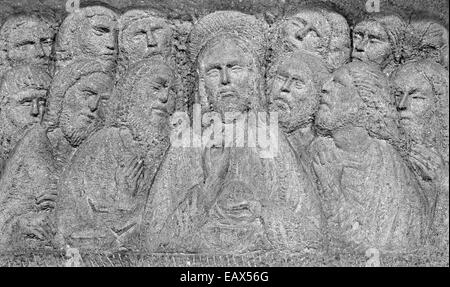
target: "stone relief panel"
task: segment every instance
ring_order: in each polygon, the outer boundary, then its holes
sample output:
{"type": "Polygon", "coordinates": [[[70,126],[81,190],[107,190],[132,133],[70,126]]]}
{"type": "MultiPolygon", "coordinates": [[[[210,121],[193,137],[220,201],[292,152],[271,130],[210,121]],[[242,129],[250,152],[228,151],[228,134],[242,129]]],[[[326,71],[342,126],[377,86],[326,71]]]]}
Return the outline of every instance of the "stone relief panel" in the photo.
{"type": "Polygon", "coordinates": [[[79,249],[83,252],[122,252],[236,254],[272,251],[303,254],[327,252],[335,247],[348,248],[362,254],[368,249],[387,254],[416,252],[425,246],[448,250],[448,122],[448,23],[439,15],[420,10],[402,10],[397,6],[373,13],[337,3],[280,2],[268,7],[199,5],[185,1],[177,7],[161,4],[134,6],[82,1],[80,8],[67,13],[56,10],[2,10],[0,25],[0,253],[9,251],[79,249]],[[174,133],[182,135],[182,143],[174,141],[174,133]]]}

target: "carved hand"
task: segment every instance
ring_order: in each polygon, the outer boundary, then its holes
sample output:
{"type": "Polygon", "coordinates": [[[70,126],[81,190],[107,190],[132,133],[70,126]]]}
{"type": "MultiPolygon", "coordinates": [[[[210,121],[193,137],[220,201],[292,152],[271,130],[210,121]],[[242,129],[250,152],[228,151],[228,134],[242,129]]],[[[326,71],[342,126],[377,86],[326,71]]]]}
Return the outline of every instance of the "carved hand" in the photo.
{"type": "Polygon", "coordinates": [[[426,180],[432,180],[436,179],[439,175],[439,171],[441,170],[444,165],[444,161],[442,157],[436,152],[432,149],[422,145],[417,144],[412,147],[410,157],[410,161],[413,165],[419,172],[422,178],[426,180]]]}
{"type": "Polygon", "coordinates": [[[18,223],[20,230],[22,234],[28,237],[35,238],[42,241],[48,239],[52,238],[55,229],[51,225],[48,220],[48,213],[41,213],[37,214],[32,212],[32,214],[28,214],[19,218],[18,223]]]}
{"type": "Polygon", "coordinates": [[[202,195],[200,196],[200,200],[199,204],[201,204],[205,211],[209,212],[210,208],[213,206],[217,199],[220,195],[223,189],[223,184],[229,168],[230,164],[230,148],[223,148],[221,156],[215,161],[213,162],[218,164],[213,168],[209,168],[208,162],[211,163],[209,156],[208,148],[204,150],[202,157],[203,165],[205,172],[205,182],[202,195]]]}
{"type": "Polygon", "coordinates": [[[144,171],[145,169],[144,164],[144,160],[137,156],[135,156],[129,160],[126,164],[120,167],[116,172],[116,183],[121,190],[125,193],[134,197],[137,193],[139,189],[140,183],[144,177],[144,171]]]}

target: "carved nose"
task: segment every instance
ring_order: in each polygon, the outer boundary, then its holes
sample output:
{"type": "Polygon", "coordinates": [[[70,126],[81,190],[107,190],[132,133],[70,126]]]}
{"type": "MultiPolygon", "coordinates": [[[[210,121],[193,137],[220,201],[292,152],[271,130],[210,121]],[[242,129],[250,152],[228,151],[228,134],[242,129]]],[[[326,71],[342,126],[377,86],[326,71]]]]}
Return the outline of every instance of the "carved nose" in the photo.
{"type": "Polygon", "coordinates": [[[356,51],[359,52],[363,52],[365,51],[366,43],[367,45],[367,41],[365,38],[364,40],[358,41],[355,42],[355,46],[354,46],[356,51]]]}
{"type": "Polygon", "coordinates": [[[290,79],[286,79],[283,84],[281,88],[282,93],[283,92],[285,92],[289,93],[290,91],[290,85],[291,83],[290,79]]]}
{"type": "Polygon", "coordinates": [[[101,97],[100,95],[96,95],[91,97],[88,103],[89,108],[91,112],[95,112],[98,109],[101,97]]]}
{"type": "Polygon", "coordinates": [[[169,93],[168,89],[164,89],[161,93],[158,94],[158,100],[162,103],[167,103],[169,97],[169,93]]]}
{"type": "Polygon", "coordinates": [[[157,45],[157,43],[155,38],[152,32],[151,31],[147,33],[147,46],[150,47],[156,47],[157,45]]]}
{"type": "Polygon", "coordinates": [[[405,93],[405,95],[403,95],[397,107],[397,108],[399,111],[402,110],[407,110],[408,106],[407,108],[408,102],[408,97],[405,93]]]}
{"type": "Polygon", "coordinates": [[[225,85],[229,84],[229,77],[228,72],[226,67],[221,70],[221,82],[224,86],[225,85]]]}
{"type": "Polygon", "coordinates": [[[32,101],[30,115],[34,117],[36,117],[40,114],[39,105],[39,99],[35,99],[32,101]]]}

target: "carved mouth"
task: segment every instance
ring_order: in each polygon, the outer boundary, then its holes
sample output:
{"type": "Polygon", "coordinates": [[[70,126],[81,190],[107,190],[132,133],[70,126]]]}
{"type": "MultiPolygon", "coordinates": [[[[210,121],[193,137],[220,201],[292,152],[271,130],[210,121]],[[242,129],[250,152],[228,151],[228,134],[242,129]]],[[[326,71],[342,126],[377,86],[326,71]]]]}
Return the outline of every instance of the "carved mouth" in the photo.
{"type": "Polygon", "coordinates": [[[285,99],[281,98],[276,98],[278,99],[275,99],[274,103],[276,107],[283,111],[287,111],[291,108],[289,104],[285,99]]]}
{"type": "Polygon", "coordinates": [[[161,115],[167,115],[168,113],[167,109],[165,107],[159,106],[155,106],[157,107],[153,107],[152,109],[156,114],[161,115]]]}
{"type": "Polygon", "coordinates": [[[237,95],[236,91],[232,89],[225,89],[223,90],[222,90],[218,93],[220,94],[222,99],[224,98],[231,97],[236,97],[237,95]]]}

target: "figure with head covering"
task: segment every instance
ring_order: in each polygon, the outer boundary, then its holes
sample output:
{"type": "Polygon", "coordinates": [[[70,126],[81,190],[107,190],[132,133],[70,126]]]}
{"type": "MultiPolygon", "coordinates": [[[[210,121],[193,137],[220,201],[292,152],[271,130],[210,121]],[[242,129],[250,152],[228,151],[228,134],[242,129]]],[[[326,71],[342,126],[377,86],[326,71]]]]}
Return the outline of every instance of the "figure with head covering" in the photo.
{"type": "Polygon", "coordinates": [[[109,94],[113,83],[113,79],[110,72],[105,67],[104,63],[94,60],[85,59],[76,61],[58,72],[55,76],[52,85],[47,106],[47,112],[43,120],[47,126],[49,138],[54,148],[56,156],[59,162],[63,165],[68,162],[74,151],[92,134],[103,126],[105,119],[105,101],[109,98],[109,94]]]}
{"type": "Polygon", "coordinates": [[[171,44],[173,40],[174,28],[172,24],[161,14],[155,11],[151,10],[130,9],[121,15],[119,21],[119,33],[118,37],[119,49],[119,60],[125,69],[138,61],[151,58],[155,56],[159,56],[165,59],[171,54],[171,44]]]}
{"type": "Polygon", "coordinates": [[[316,124],[324,136],[314,141],[311,147],[313,166],[319,182],[324,211],[326,215],[329,234],[334,243],[342,242],[363,251],[369,248],[376,248],[383,252],[405,252],[416,248],[421,244],[424,228],[424,200],[402,158],[394,146],[399,145],[396,113],[393,98],[389,92],[387,78],[376,66],[360,62],[353,62],[337,70],[323,86],[320,104],[316,117],[316,124]]]}
{"type": "Polygon", "coordinates": [[[162,61],[153,59],[137,62],[119,82],[112,99],[113,113],[107,126],[94,134],[77,150],[68,167],[61,177],[59,188],[58,223],[59,240],[63,239],[64,244],[90,250],[111,250],[137,248],[139,243],[139,234],[145,210],[154,178],[165,158],[166,152],[169,147],[169,117],[173,113],[177,82],[173,70],[162,61]]]}
{"type": "Polygon", "coordinates": [[[40,126],[51,78],[44,69],[33,66],[19,66],[11,69],[7,72],[1,85],[0,94],[0,139],[1,143],[0,174],[0,248],[4,250],[8,249],[41,248],[45,246],[50,246],[54,230],[51,226],[50,215],[55,205],[56,195],[54,176],[55,168],[52,151],[44,129],[40,126]]]}
{"type": "Polygon", "coordinates": [[[289,12],[290,16],[282,20],[274,26],[273,31],[276,37],[273,37],[272,48],[275,52],[275,56],[291,51],[306,51],[314,54],[320,57],[328,66],[330,70],[334,70],[341,66],[349,61],[351,49],[350,28],[345,18],[334,9],[325,5],[317,5],[315,6],[302,6],[296,9],[296,13],[289,12]]]}
{"type": "Polygon", "coordinates": [[[449,102],[449,87],[448,72],[441,66],[431,60],[423,60],[416,62],[410,63],[403,66],[391,76],[396,88],[397,106],[400,117],[400,126],[404,132],[408,142],[407,156],[416,177],[427,198],[429,218],[433,228],[433,237],[441,241],[440,243],[448,246],[449,227],[448,220],[449,181],[448,176],[449,165],[448,161],[449,155],[449,114],[448,110],[449,102]]]}
{"type": "Polygon", "coordinates": [[[57,21],[52,13],[36,13],[32,14],[26,13],[17,13],[9,16],[0,28],[0,77],[8,69],[15,66],[24,65],[34,65],[43,67],[48,69],[51,63],[51,55],[55,36],[57,29],[57,21]]]}
{"type": "Polygon", "coordinates": [[[414,54],[412,55],[416,60],[425,59],[431,59],[447,68],[448,70],[448,25],[445,24],[437,17],[424,12],[419,12],[414,14],[410,20],[408,28],[409,28],[413,38],[415,40],[412,44],[414,45],[414,54]]]}
{"type": "Polygon", "coordinates": [[[357,23],[353,29],[353,42],[352,59],[377,65],[386,73],[389,74],[401,60],[403,40],[406,30],[406,23],[400,15],[395,13],[390,13],[381,12],[370,14],[365,18],[357,23]]]}
{"type": "Polygon", "coordinates": [[[118,17],[115,11],[110,7],[103,4],[95,4],[90,6],[82,7],[78,10],[68,15],[60,26],[55,45],[56,63],[56,72],[76,59],[83,58],[95,59],[106,63],[112,67],[117,57],[117,39],[118,17]]]}

